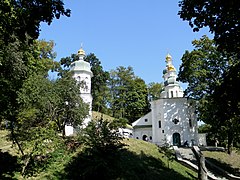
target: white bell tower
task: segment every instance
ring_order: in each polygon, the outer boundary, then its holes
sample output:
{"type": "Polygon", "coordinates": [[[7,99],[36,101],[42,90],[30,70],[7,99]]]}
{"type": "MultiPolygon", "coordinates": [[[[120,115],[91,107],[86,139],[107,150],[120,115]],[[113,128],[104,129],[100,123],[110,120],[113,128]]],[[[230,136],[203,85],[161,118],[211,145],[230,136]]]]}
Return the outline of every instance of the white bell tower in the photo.
{"type": "Polygon", "coordinates": [[[89,63],[85,61],[84,62],[85,52],[82,47],[81,47],[79,51],[78,52],[78,60],[73,62],[70,67],[71,67],[70,70],[73,71],[73,78],[76,79],[77,82],[81,83],[80,91],[80,95],[84,102],[88,104],[89,106],[89,113],[88,117],[84,120],[83,125],[86,126],[91,119],[92,113],[92,104],[91,85],[91,79],[93,76],[93,74],[91,70],[90,63],[89,63]]]}
{"type": "Polygon", "coordinates": [[[170,54],[167,54],[165,62],[166,62],[166,69],[163,70],[164,87],[164,91],[161,92],[161,97],[164,98],[174,98],[183,97],[184,94],[179,82],[177,80],[177,73],[175,68],[172,63],[172,58],[170,54]]]}

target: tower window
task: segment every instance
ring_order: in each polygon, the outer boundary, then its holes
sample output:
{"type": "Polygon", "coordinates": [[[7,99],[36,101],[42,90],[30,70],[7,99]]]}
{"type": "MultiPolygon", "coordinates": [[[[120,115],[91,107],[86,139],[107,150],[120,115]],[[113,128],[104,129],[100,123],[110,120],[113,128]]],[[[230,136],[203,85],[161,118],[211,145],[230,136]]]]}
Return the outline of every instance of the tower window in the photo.
{"type": "Polygon", "coordinates": [[[164,130],[162,130],[162,133],[164,133],[164,130]]]}
{"type": "Polygon", "coordinates": [[[171,91],[171,97],[175,97],[173,95],[173,91],[171,91]]]}
{"type": "Polygon", "coordinates": [[[160,129],[161,127],[161,121],[158,121],[159,127],[160,129]]]}
{"type": "Polygon", "coordinates": [[[189,127],[192,128],[192,121],[193,120],[189,119],[189,127]]]}

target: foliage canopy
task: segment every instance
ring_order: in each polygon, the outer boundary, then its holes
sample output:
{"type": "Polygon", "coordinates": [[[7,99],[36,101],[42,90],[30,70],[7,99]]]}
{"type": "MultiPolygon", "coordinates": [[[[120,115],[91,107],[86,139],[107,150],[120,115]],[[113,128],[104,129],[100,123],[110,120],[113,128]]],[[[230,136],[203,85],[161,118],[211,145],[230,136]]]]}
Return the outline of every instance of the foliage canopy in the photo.
{"type": "Polygon", "coordinates": [[[227,0],[229,1],[222,0],[200,0],[202,1],[196,0],[182,0],[178,3],[181,9],[179,12],[180,17],[184,20],[189,21],[189,25],[193,28],[193,31],[198,31],[204,27],[209,27],[210,32],[214,33],[214,39],[219,46],[220,50],[225,50],[230,53],[230,52],[235,53],[239,56],[240,40],[240,25],[239,27],[240,21],[240,5],[238,0],[227,0]]]}

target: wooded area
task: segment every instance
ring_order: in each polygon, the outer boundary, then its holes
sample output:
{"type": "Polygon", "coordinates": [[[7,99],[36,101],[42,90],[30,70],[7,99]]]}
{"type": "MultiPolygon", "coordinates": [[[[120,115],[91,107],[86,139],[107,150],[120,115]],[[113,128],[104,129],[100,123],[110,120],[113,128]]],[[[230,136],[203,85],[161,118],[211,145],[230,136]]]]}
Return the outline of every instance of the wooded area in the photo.
{"type": "MultiPolygon", "coordinates": [[[[65,16],[70,17],[70,9],[65,9],[63,1],[47,0],[24,1],[12,0],[2,0],[0,4],[0,116],[1,128],[8,129],[11,133],[10,138],[17,147],[21,153],[21,173],[26,176],[43,167],[46,159],[53,156],[63,148],[77,149],[81,138],[85,137],[83,130],[80,139],[66,139],[64,132],[65,124],[80,125],[88,112],[88,107],[79,96],[79,86],[73,78],[69,68],[70,64],[77,58],[76,54],[64,57],[59,62],[55,60],[56,54],[53,50],[55,42],[39,40],[40,23],[44,22],[50,25],[53,19],[65,16]],[[49,80],[48,75],[49,71],[58,73],[58,78],[54,80],[49,80]]],[[[198,103],[197,109],[198,119],[207,124],[204,132],[212,132],[211,139],[218,138],[221,146],[226,146],[230,155],[233,146],[240,147],[240,63],[239,59],[240,35],[240,3],[234,0],[226,1],[213,1],[183,0],[179,3],[180,9],[179,14],[182,19],[188,21],[195,32],[207,26],[214,35],[214,40],[210,39],[206,36],[192,42],[193,51],[186,51],[183,55],[179,73],[179,81],[189,84],[184,94],[188,97],[195,99],[198,103]]],[[[86,56],[85,60],[90,63],[93,74],[92,82],[93,110],[109,115],[117,120],[114,124],[103,122],[99,128],[92,122],[86,130],[88,137],[84,143],[93,151],[101,151],[106,153],[122,149],[120,138],[107,128],[115,129],[119,126],[123,126],[127,123],[131,123],[151,110],[149,101],[159,99],[163,86],[160,82],[147,83],[135,74],[133,68],[120,66],[110,72],[104,71],[100,60],[92,53],[86,56]],[[99,133],[99,137],[94,137],[95,128],[101,129],[106,138],[99,133]]]]}

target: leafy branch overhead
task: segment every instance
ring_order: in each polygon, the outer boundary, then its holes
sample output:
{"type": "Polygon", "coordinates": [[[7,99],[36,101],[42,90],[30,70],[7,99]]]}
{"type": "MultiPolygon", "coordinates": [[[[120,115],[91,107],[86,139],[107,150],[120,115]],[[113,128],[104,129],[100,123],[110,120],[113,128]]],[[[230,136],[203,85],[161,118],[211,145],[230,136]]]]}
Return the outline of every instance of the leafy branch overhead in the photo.
{"type": "Polygon", "coordinates": [[[19,40],[24,41],[29,37],[33,39],[37,39],[39,35],[40,31],[40,23],[45,22],[50,25],[55,17],[58,19],[62,16],[70,17],[70,9],[65,9],[64,4],[62,0],[57,1],[53,0],[34,0],[36,1],[28,0],[21,1],[15,0],[4,0],[0,2],[1,15],[0,20],[0,36],[4,37],[2,40],[5,42],[9,42],[13,40],[11,35],[15,35],[19,40]]]}
{"type": "Polygon", "coordinates": [[[210,32],[214,34],[214,39],[221,50],[225,50],[230,53],[237,53],[239,58],[240,36],[239,37],[240,32],[240,5],[238,1],[234,0],[227,0],[229,1],[221,0],[200,0],[202,1],[196,0],[181,0],[179,3],[180,9],[179,14],[181,19],[188,21],[190,26],[193,28],[193,31],[198,31],[205,27],[209,28],[210,32]]]}

